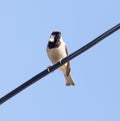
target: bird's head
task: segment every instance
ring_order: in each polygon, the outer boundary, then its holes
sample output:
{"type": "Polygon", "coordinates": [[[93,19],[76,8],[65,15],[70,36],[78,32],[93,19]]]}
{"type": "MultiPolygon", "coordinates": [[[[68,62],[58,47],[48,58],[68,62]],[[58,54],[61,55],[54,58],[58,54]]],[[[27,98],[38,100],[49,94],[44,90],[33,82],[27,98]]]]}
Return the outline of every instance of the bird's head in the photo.
{"type": "Polygon", "coordinates": [[[51,34],[48,44],[48,46],[51,50],[51,48],[56,48],[60,46],[61,42],[61,32],[57,31],[53,31],[51,34]]]}

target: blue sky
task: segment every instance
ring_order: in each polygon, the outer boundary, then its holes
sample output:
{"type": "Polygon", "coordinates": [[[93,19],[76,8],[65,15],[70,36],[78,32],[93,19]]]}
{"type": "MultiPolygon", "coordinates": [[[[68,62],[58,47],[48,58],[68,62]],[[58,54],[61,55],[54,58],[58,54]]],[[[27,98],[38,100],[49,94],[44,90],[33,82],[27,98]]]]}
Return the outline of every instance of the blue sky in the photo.
{"type": "MultiPolygon", "coordinates": [[[[46,0],[42,1],[38,0],[19,0],[21,1],[13,0],[5,0],[0,2],[0,57],[1,55],[0,63],[0,97],[4,96],[4,95],[51,65],[46,53],[46,46],[52,31],[57,30],[61,31],[63,38],[67,45],[70,54],[92,40],[107,30],[120,22],[120,0],[102,0],[98,1],[94,0],[89,1],[85,0],[62,0],[58,1],[52,0],[50,1],[46,0]]],[[[39,81],[23,91],[0,106],[0,117],[1,121],[31,121],[35,120],[50,121],[114,121],[120,121],[120,57],[119,53],[120,51],[120,30],[103,40],[103,41],[84,53],[71,61],[71,73],[76,85],[73,87],[65,87],[65,80],[63,74],[57,70],[39,81]]]]}

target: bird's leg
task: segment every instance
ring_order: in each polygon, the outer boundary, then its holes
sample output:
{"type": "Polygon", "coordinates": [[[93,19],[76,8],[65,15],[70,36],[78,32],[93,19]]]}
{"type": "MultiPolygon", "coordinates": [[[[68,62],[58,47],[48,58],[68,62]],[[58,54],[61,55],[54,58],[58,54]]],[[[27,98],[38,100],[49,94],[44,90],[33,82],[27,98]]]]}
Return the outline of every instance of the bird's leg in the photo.
{"type": "Polygon", "coordinates": [[[60,62],[61,65],[62,59],[62,58],[60,58],[58,62],[60,62]]]}
{"type": "MultiPolygon", "coordinates": [[[[50,66],[48,67],[47,68],[48,72],[51,72],[51,66],[50,66]]],[[[62,58],[61,58],[57,61],[60,62],[61,65],[62,59],[62,58]]]]}

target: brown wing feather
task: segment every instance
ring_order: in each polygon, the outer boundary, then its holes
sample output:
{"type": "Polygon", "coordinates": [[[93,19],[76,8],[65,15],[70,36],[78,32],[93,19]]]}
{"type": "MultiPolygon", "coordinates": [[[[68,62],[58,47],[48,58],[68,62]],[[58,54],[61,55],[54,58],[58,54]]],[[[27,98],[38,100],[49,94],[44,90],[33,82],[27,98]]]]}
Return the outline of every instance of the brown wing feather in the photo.
{"type": "MultiPolygon", "coordinates": [[[[66,71],[66,75],[68,76],[70,72],[70,62],[67,62],[66,71]]],[[[67,54],[68,57],[68,51],[66,46],[65,45],[65,50],[67,54]]]]}

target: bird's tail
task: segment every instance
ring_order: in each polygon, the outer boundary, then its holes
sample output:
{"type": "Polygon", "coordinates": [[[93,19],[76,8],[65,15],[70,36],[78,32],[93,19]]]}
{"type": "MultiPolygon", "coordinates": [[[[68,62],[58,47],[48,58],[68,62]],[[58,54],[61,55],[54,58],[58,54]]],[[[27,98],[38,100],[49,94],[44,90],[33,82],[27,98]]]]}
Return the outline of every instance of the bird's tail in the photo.
{"type": "Polygon", "coordinates": [[[67,76],[68,75],[64,75],[66,80],[66,86],[74,85],[73,86],[75,85],[73,80],[70,74],[67,76]]]}

